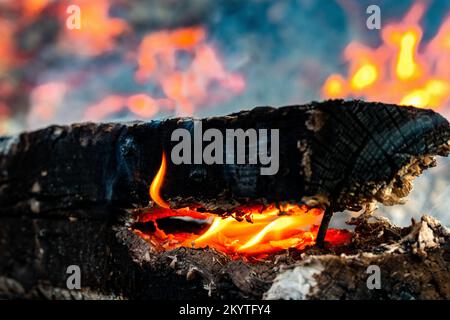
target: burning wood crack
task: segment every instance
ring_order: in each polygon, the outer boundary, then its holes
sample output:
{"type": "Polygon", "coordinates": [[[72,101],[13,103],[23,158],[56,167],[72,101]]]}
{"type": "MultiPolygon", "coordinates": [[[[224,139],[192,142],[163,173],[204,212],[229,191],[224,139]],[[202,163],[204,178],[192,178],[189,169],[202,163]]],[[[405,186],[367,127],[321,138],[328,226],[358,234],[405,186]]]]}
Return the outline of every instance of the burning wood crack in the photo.
{"type": "Polygon", "coordinates": [[[280,136],[278,173],[272,176],[260,175],[260,164],[217,164],[175,165],[167,155],[173,147],[170,134],[180,127],[188,131],[193,127],[193,119],[184,118],[146,123],[111,124],[81,124],[68,127],[53,127],[1,140],[3,156],[0,164],[3,174],[0,178],[3,186],[0,202],[8,214],[27,211],[40,215],[79,206],[117,207],[122,208],[138,207],[136,232],[157,244],[157,248],[169,250],[179,246],[212,246],[229,254],[264,255],[288,248],[302,249],[315,243],[348,241],[349,236],[338,230],[327,231],[332,214],[345,209],[358,210],[377,201],[389,205],[397,204],[411,191],[411,180],[427,168],[434,166],[434,156],[449,154],[450,126],[445,119],[431,110],[357,101],[330,100],[321,103],[277,108],[261,107],[223,117],[202,119],[203,130],[213,128],[221,132],[229,129],[276,128],[280,136]],[[185,233],[167,230],[165,224],[183,225],[189,225],[185,233]],[[147,209],[149,191],[155,205],[147,209]],[[28,168],[24,171],[17,170],[17,165],[28,168]]]}
{"type": "MultiPolygon", "coordinates": [[[[301,200],[313,207],[325,208],[316,210],[313,219],[308,218],[308,214],[315,209],[310,209],[305,205],[292,204],[282,205],[259,205],[259,207],[243,207],[227,211],[222,215],[226,218],[214,217],[209,212],[199,219],[209,225],[208,229],[197,235],[191,233],[189,237],[184,234],[167,234],[158,228],[158,214],[152,214],[155,210],[151,208],[145,215],[154,215],[152,222],[156,231],[157,237],[144,233],[140,230],[134,230],[140,235],[154,243],[159,241],[165,243],[161,246],[166,249],[172,249],[178,246],[201,246],[209,245],[219,250],[232,254],[263,255],[289,248],[296,248],[301,250],[313,244],[323,247],[325,242],[341,245],[350,240],[350,234],[344,231],[334,230],[327,230],[336,205],[340,201],[335,199],[330,204],[330,197],[319,196],[305,197],[301,200]],[[253,226],[237,223],[243,220],[249,222],[253,226]],[[317,218],[320,214],[322,217],[319,228],[317,218]],[[232,232],[239,228],[243,230],[238,233],[232,232]],[[290,235],[295,229],[297,236],[290,235]],[[253,228],[260,222],[260,228],[253,228]],[[226,236],[228,231],[232,236],[226,236]],[[304,228],[309,225],[309,230],[304,228]]],[[[365,209],[362,214],[360,219],[366,218],[371,215],[376,208],[376,200],[389,206],[402,202],[402,198],[408,195],[412,188],[412,180],[419,175],[427,168],[435,165],[434,155],[424,154],[415,156],[408,154],[409,162],[402,166],[391,181],[384,184],[375,185],[371,197],[362,196],[359,200],[365,209]]],[[[196,219],[199,215],[196,208],[192,209],[187,208],[170,210],[170,205],[161,199],[160,192],[167,166],[165,153],[163,153],[161,166],[152,182],[150,189],[150,196],[156,205],[169,210],[165,214],[165,218],[173,218],[196,219]]],[[[313,109],[310,117],[305,123],[307,130],[320,133],[326,118],[322,110],[313,109]]],[[[303,154],[302,164],[304,168],[305,176],[311,178],[311,173],[308,145],[305,141],[297,145],[303,154]]],[[[450,140],[438,147],[436,153],[444,155],[450,153],[450,140]]],[[[347,192],[352,196],[361,186],[357,183],[352,186],[354,191],[347,192]]],[[[372,181],[366,181],[364,185],[370,185],[372,181]]],[[[342,192],[341,197],[347,196],[346,192],[342,192]]]]}
{"type": "Polygon", "coordinates": [[[316,278],[316,286],[299,286],[298,297],[375,297],[361,288],[361,277],[366,274],[363,269],[372,263],[380,263],[394,279],[387,284],[396,288],[382,294],[418,297],[449,297],[448,278],[448,232],[429,216],[409,228],[398,228],[383,220],[367,223],[376,202],[396,204],[411,190],[411,180],[425,169],[434,166],[434,155],[447,155],[449,151],[450,124],[435,111],[358,101],[331,100],[320,103],[279,108],[261,107],[228,116],[203,119],[203,127],[224,130],[228,128],[278,128],[280,132],[280,168],[275,176],[261,176],[258,165],[174,165],[167,156],[171,149],[170,133],[177,128],[190,128],[193,120],[186,118],[144,123],[78,124],[70,126],[56,126],[0,140],[0,221],[0,248],[6,253],[0,257],[0,296],[9,290],[20,296],[67,295],[59,278],[52,278],[62,269],[60,256],[83,259],[79,264],[92,266],[92,260],[101,274],[92,271],[85,282],[93,291],[86,290],[82,297],[102,296],[127,297],[155,297],[168,288],[183,288],[176,297],[212,297],[270,298],[277,290],[267,294],[277,276],[291,266],[304,268],[309,257],[322,265],[320,272],[299,272],[307,279],[316,278]],[[355,232],[327,229],[326,220],[336,211],[366,208],[366,214],[353,221],[355,232]],[[419,289],[406,288],[407,279],[396,278],[394,269],[400,266],[406,274],[419,269],[418,284],[437,276],[436,285],[421,293],[419,289]],[[3,256],[13,260],[32,276],[26,280],[8,269],[3,256]],[[42,261],[42,273],[36,272],[31,261],[42,261]],[[321,236],[326,240],[323,247],[313,246],[321,236]],[[343,288],[340,284],[324,280],[330,278],[353,287],[343,288]],[[14,260],[23,254],[29,261],[14,260]],[[402,289],[397,289],[394,283],[402,283],[402,289]],[[51,283],[51,290],[40,282],[51,283]],[[154,201],[149,206],[149,192],[154,201]],[[163,152],[167,157],[161,164],[163,152]],[[113,272],[117,278],[108,278],[113,272]]]}

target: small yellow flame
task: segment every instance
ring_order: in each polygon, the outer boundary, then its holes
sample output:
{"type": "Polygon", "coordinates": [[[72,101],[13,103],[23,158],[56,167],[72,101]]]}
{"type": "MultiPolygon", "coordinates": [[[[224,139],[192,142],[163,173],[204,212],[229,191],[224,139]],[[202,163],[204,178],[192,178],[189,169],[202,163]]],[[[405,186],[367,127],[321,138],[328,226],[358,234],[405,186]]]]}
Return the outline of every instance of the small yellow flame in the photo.
{"type": "Polygon", "coordinates": [[[160,190],[163,182],[166,170],[166,159],[165,154],[163,151],[161,165],[156,175],[151,184],[149,191],[150,196],[153,201],[159,206],[163,208],[169,208],[169,204],[163,200],[160,194],[160,190]]]}
{"type": "Polygon", "coordinates": [[[429,99],[429,94],[424,90],[415,90],[403,98],[400,103],[402,105],[411,105],[420,108],[424,108],[428,106],[430,98],[429,99]]]}
{"type": "Polygon", "coordinates": [[[332,98],[336,98],[340,97],[345,94],[345,81],[342,76],[338,75],[331,75],[326,81],[323,88],[323,94],[328,97],[332,98]]]}
{"type": "Polygon", "coordinates": [[[419,37],[418,35],[412,31],[408,31],[402,36],[400,44],[400,49],[396,68],[396,72],[399,78],[403,80],[409,79],[413,77],[417,71],[417,66],[414,56],[418,41],[419,37]]]}

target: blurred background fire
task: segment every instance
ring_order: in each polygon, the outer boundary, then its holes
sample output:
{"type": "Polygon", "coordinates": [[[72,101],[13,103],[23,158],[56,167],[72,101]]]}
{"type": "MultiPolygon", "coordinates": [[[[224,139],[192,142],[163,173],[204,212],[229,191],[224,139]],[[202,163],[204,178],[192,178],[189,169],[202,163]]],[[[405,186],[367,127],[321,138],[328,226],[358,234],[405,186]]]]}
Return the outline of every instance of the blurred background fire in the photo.
{"type": "MultiPolygon", "coordinates": [[[[450,0],[415,1],[409,0],[333,0],[325,1],[303,0],[223,0],[219,1],[203,0],[178,1],[174,0],[0,0],[0,134],[7,135],[51,125],[85,121],[115,121],[160,119],[180,115],[206,116],[223,114],[260,105],[298,104],[326,98],[356,98],[436,109],[450,119],[450,0]],[[369,30],[366,25],[366,7],[375,3],[381,7],[381,30],[369,30]],[[81,12],[81,28],[72,30],[66,27],[69,5],[79,5],[81,12]]],[[[430,213],[450,224],[447,210],[450,206],[450,161],[440,160],[439,166],[417,180],[407,205],[380,210],[399,224],[407,224],[410,217],[430,213]]]]}

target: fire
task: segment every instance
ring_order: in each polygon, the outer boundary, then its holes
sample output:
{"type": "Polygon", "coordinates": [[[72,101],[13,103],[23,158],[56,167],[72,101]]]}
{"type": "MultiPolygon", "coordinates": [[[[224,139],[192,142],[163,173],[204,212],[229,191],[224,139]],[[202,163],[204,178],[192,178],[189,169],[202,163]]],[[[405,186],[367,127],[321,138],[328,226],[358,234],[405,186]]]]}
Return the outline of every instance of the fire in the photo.
{"type": "Polygon", "coordinates": [[[206,31],[202,27],[196,26],[167,31],[166,30],[150,33],[144,37],[138,50],[137,59],[139,68],[135,75],[136,81],[140,83],[155,82],[160,85],[166,97],[175,104],[181,115],[192,115],[196,106],[208,103],[220,102],[229,96],[239,94],[244,90],[245,84],[243,77],[239,74],[227,72],[216,50],[206,41],[206,31]],[[180,53],[188,53],[192,57],[190,61],[184,61],[176,56],[180,53]],[[212,90],[212,86],[217,86],[221,89],[219,95],[212,90]],[[180,63],[186,66],[180,69],[180,63]]]}
{"type": "Polygon", "coordinates": [[[161,198],[160,194],[160,190],[162,185],[166,170],[166,162],[165,153],[163,153],[162,158],[162,162],[160,167],[154,179],[151,184],[149,192],[151,199],[159,206],[163,208],[169,208],[169,205],[161,198]]]}
{"type": "Polygon", "coordinates": [[[144,36],[136,51],[130,54],[131,59],[137,63],[138,69],[135,74],[134,81],[139,85],[144,85],[161,89],[162,93],[157,97],[147,93],[137,93],[129,95],[112,94],[89,106],[84,113],[85,120],[102,120],[121,111],[126,109],[140,118],[149,119],[153,117],[160,111],[174,111],[179,115],[192,115],[198,107],[205,105],[211,105],[222,102],[233,96],[242,93],[245,87],[245,80],[241,74],[227,71],[216,49],[206,40],[206,32],[203,27],[196,26],[152,32],[144,36]]]}
{"type": "MultiPolygon", "coordinates": [[[[60,42],[61,47],[70,52],[74,52],[77,54],[88,56],[94,56],[114,50],[116,44],[115,39],[126,32],[129,28],[127,24],[124,20],[117,18],[110,18],[109,13],[111,5],[108,0],[98,0],[94,1],[86,0],[79,0],[75,3],[81,8],[81,22],[80,29],[76,29],[72,30],[64,27],[64,31],[61,35],[60,42]]],[[[67,17],[67,4],[61,3],[59,16],[63,25],[65,25],[67,17]]]]}
{"type": "Polygon", "coordinates": [[[421,43],[423,31],[419,23],[426,9],[425,5],[421,1],[412,7],[401,22],[384,26],[382,30],[382,45],[374,49],[355,42],[349,43],[344,52],[344,58],[349,64],[349,72],[347,77],[337,74],[329,75],[322,88],[322,95],[326,98],[334,98],[363,97],[369,100],[382,101],[388,103],[397,103],[403,105],[411,105],[422,108],[435,107],[444,107],[450,103],[450,16],[446,19],[438,32],[428,44],[421,43]]]}
{"type": "Polygon", "coordinates": [[[127,101],[127,104],[130,110],[131,111],[140,116],[146,118],[150,118],[156,114],[158,110],[158,106],[157,108],[156,103],[152,98],[147,95],[143,94],[137,94],[129,97],[127,101]]]}
{"type": "MultiPolygon", "coordinates": [[[[139,217],[139,223],[153,223],[155,230],[149,233],[134,229],[136,233],[165,250],[173,249],[180,246],[201,248],[208,246],[236,257],[243,256],[263,257],[273,253],[291,248],[302,249],[308,246],[314,245],[323,210],[315,208],[309,208],[304,205],[292,204],[244,206],[224,217],[219,216],[209,213],[201,212],[188,208],[170,209],[168,203],[163,200],[160,193],[166,171],[166,157],[163,152],[161,165],[151,184],[149,192],[151,198],[156,204],[139,217]],[[166,232],[160,227],[165,219],[189,221],[207,227],[197,232],[166,232]]],[[[348,242],[350,238],[350,232],[343,230],[330,229],[327,234],[326,240],[334,244],[342,244],[348,242]]]]}
{"type": "Polygon", "coordinates": [[[48,5],[50,0],[28,0],[23,2],[23,9],[27,17],[33,17],[37,15],[48,5]]]}
{"type": "Polygon", "coordinates": [[[360,90],[374,83],[378,76],[378,72],[376,66],[372,64],[366,64],[362,66],[361,66],[355,74],[351,80],[351,86],[356,90],[360,90]]]}
{"type": "Polygon", "coordinates": [[[87,121],[100,121],[110,116],[118,113],[128,108],[128,110],[137,116],[144,118],[151,118],[162,108],[168,110],[174,109],[174,105],[173,102],[167,99],[155,99],[146,94],[141,93],[128,96],[113,94],[105,97],[97,103],[90,106],[84,113],[84,119],[87,121]]]}
{"type": "Polygon", "coordinates": [[[238,221],[233,216],[225,218],[215,217],[211,226],[204,234],[192,241],[195,246],[204,246],[209,244],[225,251],[232,251],[246,254],[265,252],[272,252],[293,247],[303,247],[309,244],[314,244],[315,237],[313,233],[308,230],[311,225],[320,223],[321,214],[321,210],[309,209],[304,206],[291,205],[290,208],[270,206],[261,212],[251,210],[247,213],[251,216],[251,224],[247,221],[238,221]]]}
{"type": "Polygon", "coordinates": [[[17,58],[16,49],[14,45],[14,34],[17,30],[16,31],[17,27],[12,23],[6,19],[0,16],[0,38],[2,39],[0,43],[0,72],[5,73],[8,69],[13,67],[17,64],[19,59],[17,58]]]}
{"type": "Polygon", "coordinates": [[[401,36],[399,48],[398,59],[396,65],[396,73],[399,79],[403,80],[407,80],[413,77],[417,73],[418,67],[415,56],[419,39],[419,34],[412,31],[408,31],[401,36]]]}

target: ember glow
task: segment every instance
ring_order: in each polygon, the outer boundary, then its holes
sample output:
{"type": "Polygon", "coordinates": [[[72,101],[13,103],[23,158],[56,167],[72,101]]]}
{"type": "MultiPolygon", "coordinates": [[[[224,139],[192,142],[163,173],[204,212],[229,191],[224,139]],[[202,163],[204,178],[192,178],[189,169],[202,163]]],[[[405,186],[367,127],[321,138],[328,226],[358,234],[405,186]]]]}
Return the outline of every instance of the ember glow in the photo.
{"type": "MultiPolygon", "coordinates": [[[[151,184],[149,193],[154,205],[139,216],[139,224],[152,224],[152,230],[147,232],[134,227],[134,232],[150,242],[156,247],[162,250],[170,250],[181,246],[202,248],[207,246],[228,254],[234,257],[244,256],[263,257],[279,251],[294,248],[301,250],[309,246],[314,245],[323,210],[315,208],[309,208],[304,205],[292,204],[244,206],[229,214],[221,217],[211,213],[199,212],[190,208],[170,209],[169,204],[162,199],[160,193],[166,170],[166,158],[163,153],[161,165],[151,184]],[[162,225],[170,222],[174,223],[184,221],[197,226],[195,231],[176,230],[171,232],[165,231],[162,225]]],[[[351,235],[349,231],[343,230],[329,229],[325,240],[333,245],[341,245],[349,242],[351,235]]]]}
{"type": "Polygon", "coordinates": [[[166,162],[165,153],[163,153],[162,158],[162,162],[160,167],[154,179],[151,184],[149,193],[152,200],[160,207],[165,208],[169,208],[169,205],[161,198],[160,194],[160,190],[162,185],[166,170],[166,162]]]}
{"type": "Polygon", "coordinates": [[[418,2],[410,10],[403,19],[398,23],[383,26],[382,31],[383,44],[377,48],[371,48],[356,42],[349,43],[344,52],[344,58],[349,64],[349,72],[346,77],[338,74],[333,74],[328,77],[322,88],[322,93],[325,98],[334,98],[363,97],[368,100],[395,103],[403,105],[411,105],[422,108],[436,108],[443,107],[450,102],[450,16],[446,19],[433,39],[428,43],[421,43],[423,31],[419,23],[426,9],[423,2],[418,2]]]}

